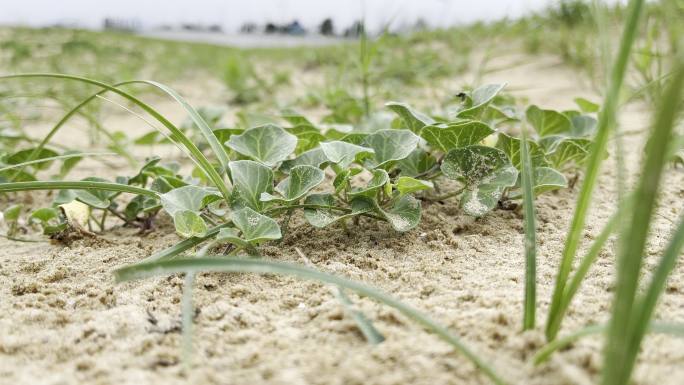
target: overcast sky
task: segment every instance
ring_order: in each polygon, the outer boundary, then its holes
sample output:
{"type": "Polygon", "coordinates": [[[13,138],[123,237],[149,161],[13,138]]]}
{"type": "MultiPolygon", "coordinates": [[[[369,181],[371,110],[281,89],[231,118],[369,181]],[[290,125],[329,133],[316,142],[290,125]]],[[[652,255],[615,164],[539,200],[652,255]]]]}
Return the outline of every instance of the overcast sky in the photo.
{"type": "Polygon", "coordinates": [[[492,20],[507,17],[516,17],[532,10],[540,10],[554,0],[317,0],[193,0],[189,1],[169,0],[0,0],[0,24],[41,26],[59,23],[74,23],[83,27],[100,28],[103,18],[110,17],[138,21],[145,29],[162,24],[174,24],[182,22],[213,24],[219,24],[227,30],[237,29],[243,23],[249,21],[260,23],[270,21],[282,23],[298,19],[307,27],[318,25],[323,18],[332,17],[338,28],[349,25],[364,14],[371,29],[390,22],[395,26],[414,22],[421,17],[436,27],[481,20],[492,20]]]}

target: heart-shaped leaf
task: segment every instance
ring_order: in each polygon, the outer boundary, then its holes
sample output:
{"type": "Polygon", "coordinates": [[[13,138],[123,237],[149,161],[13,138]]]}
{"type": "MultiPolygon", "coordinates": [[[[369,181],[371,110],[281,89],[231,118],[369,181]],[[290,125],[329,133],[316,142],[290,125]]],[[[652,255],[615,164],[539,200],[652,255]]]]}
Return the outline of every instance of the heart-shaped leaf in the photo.
{"type": "Polygon", "coordinates": [[[594,113],[599,111],[599,105],[592,102],[586,99],[582,98],[575,98],[574,100],[575,102],[584,113],[594,113]]]}
{"type": "Polygon", "coordinates": [[[582,137],[593,136],[596,130],[597,124],[597,120],[590,116],[584,115],[580,115],[571,118],[572,128],[571,132],[573,136],[578,137],[582,137]]]}
{"type": "Polygon", "coordinates": [[[298,112],[290,109],[285,109],[287,110],[282,111],[281,116],[288,122],[294,126],[305,125],[314,126],[312,122],[305,117],[305,116],[298,112]]]}
{"type": "Polygon", "coordinates": [[[261,202],[277,200],[289,203],[297,201],[312,189],[322,183],[325,177],[324,171],[316,167],[305,165],[300,165],[292,168],[288,177],[284,179],[275,187],[275,191],[281,195],[281,197],[277,197],[265,192],[260,195],[261,202]]]}
{"type": "MultiPolygon", "coordinates": [[[[304,216],[311,225],[318,228],[322,228],[331,224],[337,221],[352,217],[372,210],[372,206],[367,199],[352,199],[351,204],[352,211],[349,213],[343,213],[337,210],[322,208],[304,208],[304,216]]],[[[335,198],[332,194],[310,194],[306,199],[304,203],[309,205],[334,206],[337,204],[335,198]]]]}
{"type": "Polygon", "coordinates": [[[202,208],[211,202],[221,198],[221,195],[206,188],[190,185],[171,190],[167,193],[161,195],[161,202],[162,206],[170,215],[175,217],[175,214],[182,211],[190,211],[198,214],[202,208]]]}
{"type": "Polygon", "coordinates": [[[385,170],[377,169],[373,170],[373,174],[371,179],[365,187],[359,188],[354,188],[348,195],[351,197],[360,197],[358,196],[374,197],[378,191],[382,189],[389,181],[389,175],[385,170]]]}
{"type": "Polygon", "coordinates": [[[559,112],[552,110],[543,110],[536,106],[532,105],[526,111],[526,117],[528,122],[532,125],[539,136],[543,137],[551,135],[564,134],[570,134],[572,129],[572,123],[566,116],[559,112]]]}
{"type": "Polygon", "coordinates": [[[293,153],[297,145],[297,137],[287,132],[281,127],[271,124],[267,124],[246,130],[242,135],[232,135],[226,145],[233,150],[241,154],[257,161],[271,167],[284,160],[293,153]]]}
{"type": "Polygon", "coordinates": [[[484,123],[477,121],[456,122],[445,126],[440,126],[432,125],[424,127],[419,135],[428,142],[432,146],[446,152],[452,149],[476,144],[494,132],[494,130],[484,123]]]}
{"type": "Polygon", "coordinates": [[[396,187],[401,195],[408,194],[418,191],[430,189],[434,188],[434,184],[432,182],[423,180],[416,179],[409,177],[404,176],[400,176],[396,183],[396,187]]]}
{"type": "Polygon", "coordinates": [[[567,187],[567,180],[563,174],[552,168],[548,167],[536,167],[534,171],[534,191],[536,195],[549,191],[567,187]]]}
{"type": "Polygon", "coordinates": [[[391,162],[400,160],[408,157],[417,146],[419,141],[419,137],[409,130],[403,130],[387,129],[378,131],[366,137],[363,143],[364,146],[371,148],[375,151],[374,158],[369,164],[372,168],[376,168],[389,166],[391,162]]]}
{"type": "MultiPolygon", "coordinates": [[[[9,165],[13,165],[22,163],[26,162],[30,160],[36,160],[55,157],[59,155],[58,153],[52,150],[45,148],[41,148],[33,158],[30,157],[37,148],[30,148],[28,149],[21,150],[11,155],[7,156],[3,161],[9,165]]],[[[42,170],[47,168],[51,165],[52,161],[44,161],[46,162],[36,163],[29,166],[36,170],[42,170]]]]}
{"type": "Polygon", "coordinates": [[[260,199],[261,194],[271,192],[273,187],[273,173],[271,169],[257,162],[245,160],[233,161],[229,163],[233,185],[233,190],[231,198],[233,206],[238,208],[243,207],[249,207],[260,212],[262,206],[260,199]]]}
{"type": "Polygon", "coordinates": [[[50,235],[55,234],[63,230],[67,227],[67,223],[60,217],[60,213],[58,209],[50,207],[51,208],[42,208],[35,211],[31,214],[30,219],[31,221],[39,223],[45,235],[50,235]]]}
{"type": "Polygon", "coordinates": [[[296,136],[298,140],[297,145],[295,151],[296,154],[300,154],[304,152],[312,149],[316,147],[322,141],[326,139],[319,129],[312,125],[306,124],[301,124],[303,125],[298,125],[291,128],[287,129],[288,132],[296,136]]]}
{"type": "Polygon", "coordinates": [[[236,227],[242,232],[242,239],[250,243],[257,243],[262,241],[279,239],[282,237],[280,229],[276,221],[255,211],[248,207],[232,212],[231,218],[236,227]]]}
{"type": "MultiPolygon", "coordinates": [[[[107,209],[111,204],[111,198],[117,195],[117,193],[112,191],[96,190],[74,190],[75,199],[91,207],[101,209],[107,209]]],[[[95,177],[83,178],[83,181],[104,182],[108,181],[104,179],[95,177]]]]}
{"type": "Polygon", "coordinates": [[[420,132],[423,127],[434,124],[435,120],[424,114],[414,110],[408,104],[397,102],[389,102],[384,105],[387,107],[399,116],[403,122],[404,127],[416,133],[420,132]]]}
{"type": "Polygon", "coordinates": [[[461,118],[474,119],[478,119],[486,109],[491,102],[506,85],[505,83],[503,84],[490,84],[481,86],[472,91],[469,97],[469,104],[467,108],[459,112],[457,116],[461,118]]]}
{"type": "Polygon", "coordinates": [[[419,201],[410,195],[404,195],[395,201],[392,207],[388,210],[383,210],[376,206],[379,212],[391,225],[396,231],[403,232],[409,231],[419,224],[421,216],[421,206],[419,201]]]}
{"type": "Polygon", "coordinates": [[[401,160],[397,163],[397,167],[401,170],[401,175],[404,176],[414,177],[426,173],[434,167],[436,163],[436,159],[430,154],[420,148],[416,148],[409,156],[401,160]]]}
{"type": "Polygon", "coordinates": [[[205,235],[207,231],[207,225],[197,212],[186,210],[181,210],[174,213],[173,218],[176,231],[180,235],[187,238],[194,237],[201,237],[205,235]]]}
{"type": "Polygon", "coordinates": [[[341,168],[347,168],[350,164],[356,160],[358,156],[368,154],[374,154],[374,150],[371,148],[361,146],[354,144],[341,141],[333,141],[329,142],[323,142],[319,144],[323,152],[329,161],[336,164],[341,168]]]}
{"type": "Polygon", "coordinates": [[[591,144],[592,144],[591,140],[578,138],[563,138],[552,145],[547,153],[547,157],[554,168],[560,169],[567,164],[572,163],[579,165],[588,157],[591,144]]]}
{"type": "Polygon", "coordinates": [[[443,174],[452,179],[462,179],[466,188],[461,198],[461,205],[467,214],[478,217],[483,215],[494,208],[506,188],[515,185],[519,172],[513,167],[505,153],[499,149],[483,146],[470,146],[452,150],[445,156],[441,167],[443,174]]]}
{"type": "Polygon", "coordinates": [[[302,153],[294,159],[283,161],[279,170],[285,173],[289,173],[291,168],[295,166],[304,165],[308,165],[321,168],[319,167],[328,161],[328,159],[320,146],[311,150],[302,153]]]}
{"type": "MultiPolygon", "coordinates": [[[[504,152],[512,163],[518,170],[522,170],[521,152],[521,139],[513,137],[503,133],[499,133],[496,147],[504,152]]],[[[546,160],[544,151],[537,143],[530,139],[527,140],[531,162],[534,167],[540,167],[548,165],[548,161],[546,160]]]]}

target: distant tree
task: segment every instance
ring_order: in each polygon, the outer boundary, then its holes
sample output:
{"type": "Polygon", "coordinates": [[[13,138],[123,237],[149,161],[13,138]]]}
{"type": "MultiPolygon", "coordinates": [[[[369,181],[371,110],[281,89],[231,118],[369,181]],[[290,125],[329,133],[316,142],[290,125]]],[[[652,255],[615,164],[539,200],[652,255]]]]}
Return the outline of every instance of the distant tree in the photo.
{"type": "Polygon", "coordinates": [[[278,28],[274,23],[270,23],[270,22],[266,24],[265,29],[265,33],[270,34],[272,34],[278,32],[278,28]]]}
{"type": "Polygon", "coordinates": [[[353,38],[361,36],[364,33],[365,29],[364,23],[362,21],[356,20],[350,27],[345,30],[344,35],[346,37],[351,37],[353,38]]]}
{"type": "Polygon", "coordinates": [[[335,34],[333,22],[331,18],[327,18],[320,24],[319,28],[319,32],[321,35],[328,36],[332,36],[335,34]]]}
{"type": "Polygon", "coordinates": [[[251,22],[246,22],[248,23],[245,23],[241,26],[240,31],[242,33],[250,34],[255,32],[257,28],[257,26],[255,23],[251,22]]]}

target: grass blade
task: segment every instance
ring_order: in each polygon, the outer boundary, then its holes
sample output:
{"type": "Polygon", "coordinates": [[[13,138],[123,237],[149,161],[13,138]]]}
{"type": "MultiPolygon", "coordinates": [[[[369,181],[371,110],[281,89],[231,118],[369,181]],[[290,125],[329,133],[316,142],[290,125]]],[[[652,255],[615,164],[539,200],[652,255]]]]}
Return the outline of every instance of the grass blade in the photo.
{"type": "Polygon", "coordinates": [[[536,235],[535,214],[533,184],[533,172],[525,130],[523,129],[520,152],[521,150],[522,171],[521,178],[523,194],[524,225],[525,239],[524,245],[526,266],[525,281],[524,309],[523,324],[523,330],[529,330],[534,329],[535,325],[536,305],[536,235]]]}
{"type": "Polygon", "coordinates": [[[24,162],[0,168],[0,172],[2,172],[13,169],[18,168],[22,168],[26,166],[48,162],[56,160],[61,160],[79,157],[86,157],[107,156],[118,155],[117,153],[107,152],[108,153],[96,152],[77,153],[67,154],[57,156],[38,159],[24,162]]]}
{"type": "MultiPolygon", "coordinates": [[[[614,233],[617,228],[620,218],[624,210],[618,210],[609,220],[604,226],[600,234],[596,237],[589,250],[582,259],[577,269],[570,280],[570,284],[566,286],[562,296],[560,304],[557,309],[557,315],[553,320],[555,324],[551,326],[558,331],[562,323],[563,318],[573,299],[580,287],[589,270],[595,262],[609,237],[614,233]]],[[[620,207],[626,207],[625,203],[620,207]]]]}
{"type": "Polygon", "coordinates": [[[375,328],[373,324],[362,312],[355,308],[353,303],[346,294],[343,289],[338,287],[336,293],[339,300],[344,306],[346,311],[351,315],[367,341],[372,345],[376,345],[384,341],[385,337],[375,328]]]}
{"type": "MultiPolygon", "coordinates": [[[[536,352],[533,358],[533,364],[538,365],[548,360],[554,352],[565,348],[582,338],[586,336],[597,334],[605,333],[607,326],[603,324],[598,325],[592,325],[588,326],[568,335],[550,342],[536,352]]],[[[649,326],[648,331],[652,333],[666,334],[678,337],[684,338],[684,324],[665,323],[659,322],[654,322],[649,326]]]]}
{"type": "MultiPolygon", "coordinates": [[[[30,73],[28,74],[23,74],[0,76],[0,80],[7,79],[30,78],[51,78],[71,80],[94,85],[106,90],[113,92],[127,99],[137,105],[165,126],[178,140],[182,144],[187,148],[211,181],[220,191],[226,201],[230,199],[230,192],[224,181],[205,156],[187,136],[167,119],[153,108],[132,95],[114,86],[98,81],[78,76],[62,74],[38,73],[30,73]]],[[[69,113],[62,120],[66,121],[75,114],[76,108],[80,108],[103,92],[103,90],[85,100],[69,113]]]]}
{"type": "Polygon", "coordinates": [[[194,122],[199,128],[215,154],[218,158],[225,172],[228,170],[229,158],[224,146],[220,143],[212,130],[200,115],[183,97],[170,87],[157,82],[144,80],[145,81],[136,81],[136,83],[148,84],[156,87],[166,93],[179,103],[186,111],[194,122]]]}
{"type": "Polygon", "coordinates": [[[351,290],[361,295],[372,298],[398,310],[403,314],[439,336],[472,362],[496,384],[501,384],[505,383],[493,370],[490,366],[462,343],[460,339],[450,333],[447,329],[411,307],[373,288],[356,282],[308,268],[289,263],[270,261],[259,259],[247,259],[216,257],[217,258],[209,257],[205,258],[187,258],[161,261],[154,263],[141,263],[121,268],[115,271],[115,277],[118,282],[134,280],[160,275],[206,271],[221,272],[248,272],[262,274],[278,274],[295,276],[304,279],[314,280],[331,284],[351,290]]]}
{"type": "Polygon", "coordinates": [[[637,356],[641,338],[645,332],[645,327],[653,315],[659,296],[662,294],[668,277],[676,265],[677,260],[684,245],[684,215],[682,215],[680,221],[656,270],[646,291],[636,305],[633,317],[635,330],[631,344],[631,355],[637,356]]]}
{"type": "MultiPolygon", "coordinates": [[[[635,193],[635,203],[632,215],[622,232],[619,242],[619,252],[617,262],[617,284],[606,349],[602,383],[606,385],[618,385],[627,383],[631,375],[640,343],[643,337],[645,326],[634,322],[647,322],[652,314],[638,315],[643,310],[636,302],[644,250],[655,205],[657,192],[667,158],[667,150],[672,137],[672,131],[676,119],[684,85],[684,61],[678,61],[675,65],[675,74],[656,114],[652,132],[647,143],[646,156],[639,184],[635,193]]],[[[663,266],[657,273],[666,275],[653,277],[663,282],[654,282],[650,289],[657,292],[651,293],[647,300],[654,302],[641,304],[648,307],[654,306],[660,292],[658,286],[664,284],[669,266],[663,266]]],[[[660,264],[675,263],[665,259],[660,264]]],[[[675,247],[679,240],[675,238],[673,243],[675,247]]]]}
{"type": "Polygon", "coordinates": [[[618,53],[612,69],[608,91],[605,96],[603,106],[600,112],[597,131],[587,164],[584,181],[582,185],[569,232],[565,244],[557,276],[546,326],[546,336],[548,340],[553,340],[558,332],[558,328],[553,325],[561,324],[554,319],[560,316],[559,309],[574,257],[577,251],[592,195],[602,163],[610,132],[616,121],[616,115],[621,91],[631,51],[635,38],[644,0],[631,0],[629,4],[629,10],[626,23],[623,30],[618,53]]]}
{"type": "Polygon", "coordinates": [[[0,193],[7,192],[13,192],[35,190],[62,190],[66,189],[87,190],[103,190],[108,191],[123,192],[159,198],[159,194],[152,190],[123,184],[106,182],[82,181],[32,181],[30,182],[22,182],[0,183],[0,193]]]}

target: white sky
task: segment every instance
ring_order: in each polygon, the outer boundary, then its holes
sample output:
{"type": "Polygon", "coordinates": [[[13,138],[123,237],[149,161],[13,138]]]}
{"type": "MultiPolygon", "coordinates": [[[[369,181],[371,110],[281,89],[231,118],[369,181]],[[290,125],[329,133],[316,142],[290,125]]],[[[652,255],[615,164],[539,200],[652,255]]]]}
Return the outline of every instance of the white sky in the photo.
{"type": "Polygon", "coordinates": [[[493,20],[505,17],[516,17],[529,11],[542,9],[554,0],[260,0],[193,0],[189,1],[167,0],[0,0],[0,24],[41,26],[57,23],[75,23],[80,26],[95,28],[101,27],[103,17],[109,17],[138,20],[144,27],[152,27],[161,24],[176,24],[182,22],[220,24],[227,30],[237,29],[243,22],[252,21],[262,24],[267,21],[282,23],[298,19],[308,28],[318,25],[323,18],[332,17],[337,30],[347,26],[362,16],[364,9],[367,22],[371,30],[389,22],[394,26],[414,22],[421,17],[433,26],[443,26],[480,20],[493,20]]]}

